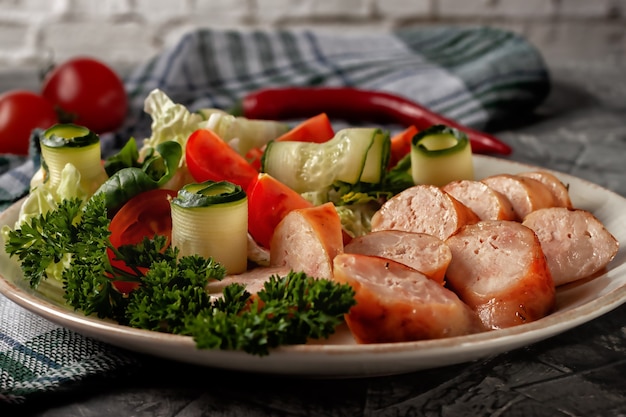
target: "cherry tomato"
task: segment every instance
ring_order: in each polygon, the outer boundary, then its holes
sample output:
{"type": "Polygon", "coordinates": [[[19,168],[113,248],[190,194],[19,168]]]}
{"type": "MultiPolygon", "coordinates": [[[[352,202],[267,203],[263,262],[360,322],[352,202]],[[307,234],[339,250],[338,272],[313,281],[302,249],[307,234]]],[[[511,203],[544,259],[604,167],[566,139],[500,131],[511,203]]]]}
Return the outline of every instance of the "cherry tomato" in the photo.
{"type": "Polygon", "coordinates": [[[99,134],[114,131],[121,126],[126,116],[128,108],[128,101],[124,86],[119,76],[107,65],[97,60],[87,57],[78,57],[64,62],[48,73],[44,79],[41,94],[56,106],[64,122],[70,122],[84,126],[99,134]]]}
{"type": "Polygon", "coordinates": [[[31,133],[35,128],[47,129],[58,122],[57,115],[52,104],[44,98],[36,93],[24,90],[13,90],[0,95],[0,153],[14,154],[19,155],[26,155],[28,152],[31,133]]]}
{"type": "MultiPolygon", "coordinates": [[[[152,238],[155,234],[166,236],[169,245],[171,237],[171,230],[172,226],[169,197],[175,197],[177,192],[173,190],[156,189],[141,193],[128,201],[112,218],[109,228],[111,232],[110,239],[111,244],[116,247],[126,244],[135,244],[142,241],[144,237],[152,238]]],[[[137,283],[116,282],[115,285],[118,290],[126,293],[137,287],[137,283]]],[[[122,261],[114,259],[113,253],[109,250],[108,255],[112,265],[126,271],[131,271],[129,267],[122,261]]]]}
{"type": "Polygon", "coordinates": [[[257,177],[258,171],[214,132],[206,129],[198,129],[189,136],[185,148],[185,157],[189,171],[196,182],[213,181],[228,181],[238,185],[246,190],[251,182],[257,177]]]}
{"type": "Polygon", "coordinates": [[[258,244],[266,248],[270,248],[270,243],[275,229],[279,222],[291,211],[295,209],[306,208],[314,205],[289,187],[267,174],[258,174],[258,178],[252,183],[247,191],[248,197],[248,231],[258,244]]]}

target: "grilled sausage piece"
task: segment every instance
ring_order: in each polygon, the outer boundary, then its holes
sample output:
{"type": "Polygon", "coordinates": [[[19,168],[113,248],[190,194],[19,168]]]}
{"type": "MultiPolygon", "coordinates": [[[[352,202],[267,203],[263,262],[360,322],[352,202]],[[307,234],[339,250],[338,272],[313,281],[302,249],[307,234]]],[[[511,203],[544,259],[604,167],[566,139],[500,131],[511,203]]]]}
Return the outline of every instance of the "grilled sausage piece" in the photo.
{"type": "Polygon", "coordinates": [[[551,207],[556,205],[551,191],[544,184],[537,180],[527,177],[508,174],[498,174],[483,179],[482,181],[493,189],[499,192],[508,198],[512,205],[518,221],[522,221],[525,216],[529,213],[540,208],[551,207]]]}
{"type": "Polygon", "coordinates": [[[418,233],[426,233],[444,240],[457,231],[462,225],[475,223],[479,220],[478,216],[469,208],[439,187],[432,185],[416,185],[401,192],[385,202],[377,212],[371,218],[371,231],[388,230],[400,230],[418,233]]]}
{"type": "Polygon", "coordinates": [[[219,281],[212,281],[208,283],[206,287],[208,292],[215,297],[221,297],[225,287],[231,284],[236,283],[243,285],[247,291],[254,295],[264,287],[265,282],[267,282],[272,275],[276,275],[280,277],[284,277],[292,270],[286,266],[280,266],[278,267],[258,267],[239,274],[228,275],[223,279],[219,281]]]}
{"type": "Polygon", "coordinates": [[[449,238],[447,242],[452,252],[452,260],[448,268],[446,279],[449,286],[460,298],[476,311],[486,327],[491,329],[506,328],[540,319],[553,311],[555,304],[555,287],[539,240],[531,229],[515,221],[499,221],[491,220],[464,227],[456,234],[449,238]]]}
{"type": "Polygon", "coordinates": [[[335,281],[351,285],[355,291],[356,304],[346,316],[346,322],[357,343],[377,343],[398,342],[442,338],[473,333],[484,330],[476,314],[451,291],[412,268],[392,260],[368,255],[343,253],[335,257],[334,262],[335,281]]]}
{"type": "Polygon", "coordinates": [[[561,182],[560,179],[553,174],[545,171],[531,171],[517,174],[519,176],[528,177],[537,180],[546,185],[553,195],[556,206],[561,207],[572,208],[573,206],[569,195],[569,191],[566,185],[561,182]]]}
{"type": "Polygon", "coordinates": [[[270,244],[270,266],[281,266],[285,265],[296,271],[302,271],[311,277],[332,279],[332,260],[339,253],[343,252],[343,236],[341,222],[333,203],[327,203],[322,205],[293,210],[286,215],[277,226],[270,244]]]}
{"type": "Polygon", "coordinates": [[[381,230],[357,237],[344,247],[344,252],[376,256],[391,259],[411,267],[421,272],[428,277],[443,284],[446,270],[451,260],[451,252],[445,242],[438,238],[429,234],[408,232],[399,230],[381,230]]]}
{"type": "Polygon", "coordinates": [[[442,187],[443,189],[476,213],[481,220],[515,220],[516,216],[511,203],[507,197],[490,187],[484,182],[472,180],[457,180],[449,183],[442,187]]]}
{"type": "Polygon", "coordinates": [[[247,238],[247,257],[249,261],[254,263],[260,266],[268,266],[270,261],[270,255],[269,250],[263,247],[256,242],[249,232],[247,238]]]}
{"type": "Polygon", "coordinates": [[[556,286],[590,276],[604,268],[617,254],[619,247],[619,242],[604,226],[596,217],[589,212],[581,209],[571,209],[559,207],[538,210],[528,215],[522,224],[534,230],[540,241],[556,286]]]}

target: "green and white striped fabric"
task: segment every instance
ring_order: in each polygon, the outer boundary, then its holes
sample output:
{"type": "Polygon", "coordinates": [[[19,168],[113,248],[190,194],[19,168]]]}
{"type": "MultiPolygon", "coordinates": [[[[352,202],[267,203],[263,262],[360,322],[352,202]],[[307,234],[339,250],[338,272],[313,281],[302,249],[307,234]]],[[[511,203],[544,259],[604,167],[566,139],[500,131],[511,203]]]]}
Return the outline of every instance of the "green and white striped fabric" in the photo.
{"type": "Polygon", "coordinates": [[[186,105],[193,110],[205,107],[230,108],[247,93],[261,88],[273,86],[351,86],[394,93],[407,97],[462,123],[478,128],[486,128],[489,123],[512,117],[519,113],[527,113],[543,101],[549,90],[549,79],[541,56],[528,42],[513,33],[485,27],[465,28],[438,27],[429,29],[415,28],[399,30],[389,34],[367,33],[338,35],[334,33],[316,33],[308,31],[199,31],[191,33],[173,48],[140,67],[127,80],[127,88],[133,103],[128,132],[139,138],[149,135],[150,118],[142,111],[144,98],[155,88],[161,89],[176,102],[186,105]]]}
{"type": "MultiPolygon", "coordinates": [[[[421,103],[440,113],[473,127],[487,129],[492,122],[505,122],[530,112],[545,99],[549,91],[549,78],[542,58],[534,47],[516,34],[491,28],[417,27],[386,33],[343,34],[290,30],[223,31],[199,30],[189,33],[175,45],[134,70],[125,82],[131,102],[131,110],[125,127],[115,134],[101,137],[105,156],[131,137],[139,140],[149,136],[151,120],[143,111],[144,98],[155,88],[161,89],[174,101],[185,105],[192,110],[209,107],[230,108],[248,92],[271,86],[351,86],[396,93],[421,103]]],[[[0,401],[19,403],[43,393],[77,388],[79,384],[97,376],[108,376],[123,368],[131,370],[141,365],[139,357],[84,337],[39,318],[0,296],[0,401]]],[[[5,208],[27,192],[29,180],[38,166],[38,156],[23,157],[0,155],[0,208],[5,208]]]]}
{"type": "Polygon", "coordinates": [[[139,368],[141,364],[135,355],[80,335],[50,322],[27,311],[0,295],[0,415],[2,415],[2,403],[17,404],[25,402],[27,398],[36,397],[49,391],[58,392],[77,388],[87,379],[101,377],[110,377],[139,368]]]}

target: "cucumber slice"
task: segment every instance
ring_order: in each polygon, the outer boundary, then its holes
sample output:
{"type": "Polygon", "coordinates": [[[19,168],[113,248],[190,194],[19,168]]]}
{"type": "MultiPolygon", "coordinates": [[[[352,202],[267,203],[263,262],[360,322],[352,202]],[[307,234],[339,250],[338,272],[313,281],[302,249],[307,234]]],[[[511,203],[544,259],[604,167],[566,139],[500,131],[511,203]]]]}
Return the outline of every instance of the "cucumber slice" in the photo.
{"type": "Polygon", "coordinates": [[[247,254],[248,206],[246,194],[239,186],[226,182],[214,182],[208,181],[200,184],[190,184],[183,187],[171,202],[172,228],[172,245],[179,249],[181,256],[198,255],[208,258],[212,258],[223,266],[230,275],[244,272],[247,268],[247,254]]]}
{"type": "Polygon", "coordinates": [[[367,153],[367,156],[359,182],[362,182],[375,184],[379,183],[383,180],[390,155],[390,139],[389,134],[379,130],[374,133],[372,144],[367,153]]]}
{"type": "Polygon", "coordinates": [[[42,164],[51,187],[56,187],[60,184],[63,170],[67,164],[72,164],[80,174],[80,185],[90,196],[108,177],[101,162],[101,149],[98,135],[84,127],[71,124],[57,124],[44,131],[40,139],[42,159],[42,164]]]}
{"type": "Polygon", "coordinates": [[[389,134],[376,128],[348,128],[338,131],[332,139],[324,143],[316,143],[289,141],[270,142],[267,147],[262,159],[262,170],[291,188],[300,193],[325,189],[337,181],[353,184],[360,182],[378,183],[382,180],[389,155],[389,134]]]}
{"type": "Polygon", "coordinates": [[[99,137],[97,134],[85,127],[69,123],[70,124],[57,124],[44,131],[40,139],[43,146],[56,148],[65,147],[73,147],[77,148],[92,145],[99,142],[99,137]]]}
{"type": "Polygon", "coordinates": [[[444,185],[452,181],[466,179],[474,179],[474,171],[471,146],[467,136],[461,131],[442,125],[436,125],[419,133],[413,138],[411,149],[411,174],[415,184],[430,184],[438,186],[444,185]]]}

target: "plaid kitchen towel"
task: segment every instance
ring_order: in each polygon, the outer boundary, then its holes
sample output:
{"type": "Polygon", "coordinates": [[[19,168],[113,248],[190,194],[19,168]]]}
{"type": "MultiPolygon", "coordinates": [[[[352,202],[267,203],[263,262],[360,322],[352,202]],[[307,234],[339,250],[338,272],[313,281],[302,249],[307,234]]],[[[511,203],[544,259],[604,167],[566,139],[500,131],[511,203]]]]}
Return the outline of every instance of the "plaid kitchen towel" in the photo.
{"type": "Polygon", "coordinates": [[[126,82],[133,108],[122,141],[132,134],[138,139],[149,135],[150,118],[142,111],[144,98],[155,88],[161,89],[175,102],[183,104],[193,110],[210,107],[230,109],[247,93],[264,87],[287,86],[349,86],[395,93],[418,102],[435,111],[472,127],[484,128],[488,123],[529,112],[544,100],[549,91],[549,77],[541,56],[536,49],[521,37],[512,33],[488,27],[470,28],[437,27],[433,28],[408,28],[386,34],[368,33],[338,35],[330,32],[292,31],[253,31],[249,32],[204,30],[191,33],[173,48],[137,69],[126,82]]]}
{"type": "MultiPolygon", "coordinates": [[[[104,155],[111,153],[131,137],[140,140],[150,135],[151,118],[143,112],[143,100],[155,88],[161,89],[174,101],[194,110],[208,107],[231,108],[247,93],[263,87],[278,86],[351,86],[400,94],[449,117],[476,128],[485,128],[490,122],[506,120],[531,111],[547,97],[550,83],[547,71],[539,52],[522,37],[506,31],[485,27],[417,27],[382,33],[341,34],[303,30],[269,30],[237,31],[197,30],[189,33],[176,44],[134,70],[125,80],[131,106],[127,122],[119,132],[102,137],[104,155]]],[[[19,403],[37,394],[67,389],[89,377],[107,375],[130,365],[140,366],[138,357],[71,332],[27,312],[0,295],[0,401],[19,403]]],[[[0,210],[5,208],[27,192],[29,180],[38,167],[38,156],[21,157],[0,155],[0,210]]]]}

